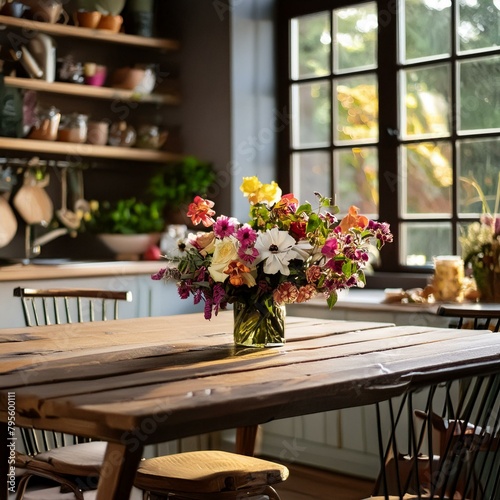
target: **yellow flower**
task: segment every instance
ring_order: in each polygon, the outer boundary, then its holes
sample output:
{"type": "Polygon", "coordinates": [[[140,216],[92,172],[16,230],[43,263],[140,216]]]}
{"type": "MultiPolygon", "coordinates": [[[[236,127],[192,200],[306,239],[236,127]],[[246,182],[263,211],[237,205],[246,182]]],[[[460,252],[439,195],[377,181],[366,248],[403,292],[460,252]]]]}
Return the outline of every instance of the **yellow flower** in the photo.
{"type": "Polygon", "coordinates": [[[273,204],[277,202],[281,199],[282,193],[281,189],[275,181],[273,181],[269,184],[265,184],[260,188],[259,193],[260,201],[265,201],[269,204],[273,204]]]}
{"type": "Polygon", "coordinates": [[[240,189],[246,197],[247,197],[255,193],[262,187],[262,183],[261,183],[256,175],[251,177],[244,177],[240,189]]]}
{"type": "Polygon", "coordinates": [[[228,275],[224,273],[231,261],[238,260],[237,245],[236,247],[237,241],[232,237],[226,237],[221,240],[217,240],[215,244],[215,248],[212,259],[212,264],[207,268],[211,276],[216,282],[224,282],[228,277],[228,275]]]}

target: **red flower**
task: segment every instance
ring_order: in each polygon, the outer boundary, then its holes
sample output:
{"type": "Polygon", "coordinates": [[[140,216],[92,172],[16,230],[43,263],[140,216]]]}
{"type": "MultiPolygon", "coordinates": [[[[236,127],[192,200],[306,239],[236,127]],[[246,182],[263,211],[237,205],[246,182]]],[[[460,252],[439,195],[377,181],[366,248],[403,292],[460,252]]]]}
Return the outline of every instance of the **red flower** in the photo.
{"type": "Polygon", "coordinates": [[[294,238],[298,241],[305,239],[306,235],[307,222],[303,221],[295,221],[290,224],[290,229],[289,231],[294,238]]]}

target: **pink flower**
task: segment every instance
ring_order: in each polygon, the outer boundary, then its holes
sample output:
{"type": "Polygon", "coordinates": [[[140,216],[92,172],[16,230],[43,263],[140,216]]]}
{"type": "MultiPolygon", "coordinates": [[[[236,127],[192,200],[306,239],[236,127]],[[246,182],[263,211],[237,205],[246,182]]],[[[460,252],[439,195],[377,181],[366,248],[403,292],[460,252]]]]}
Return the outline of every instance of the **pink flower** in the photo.
{"type": "Polygon", "coordinates": [[[316,265],[311,265],[306,271],[306,278],[309,283],[313,283],[317,282],[320,278],[322,273],[322,270],[320,266],[316,265]]]}
{"type": "Polygon", "coordinates": [[[323,255],[330,258],[333,257],[338,254],[339,243],[337,239],[335,238],[329,238],[325,243],[321,251],[323,255]]]}
{"type": "Polygon", "coordinates": [[[246,248],[253,245],[257,239],[258,233],[254,230],[247,224],[245,224],[239,228],[236,234],[236,238],[240,243],[243,248],[246,248]]]}
{"type": "Polygon", "coordinates": [[[244,262],[251,264],[253,263],[259,254],[258,250],[253,247],[243,247],[243,246],[238,249],[238,257],[244,262]]]}
{"type": "Polygon", "coordinates": [[[232,236],[236,231],[238,223],[237,219],[233,217],[229,217],[222,215],[217,218],[217,219],[214,225],[214,232],[217,237],[221,239],[228,236],[232,236]]]}

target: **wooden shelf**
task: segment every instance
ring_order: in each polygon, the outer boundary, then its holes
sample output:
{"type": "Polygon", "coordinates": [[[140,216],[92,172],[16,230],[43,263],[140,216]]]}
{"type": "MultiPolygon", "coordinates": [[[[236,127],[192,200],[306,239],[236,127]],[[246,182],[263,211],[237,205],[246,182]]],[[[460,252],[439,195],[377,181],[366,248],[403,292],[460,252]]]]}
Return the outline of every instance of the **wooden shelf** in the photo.
{"type": "Polygon", "coordinates": [[[90,158],[134,161],[138,161],[146,163],[167,163],[182,160],[183,155],[160,151],[136,148],[101,146],[86,144],[82,144],[24,139],[0,137],[0,149],[4,151],[15,151],[31,153],[35,155],[48,154],[71,157],[74,160],[79,157],[90,158]]]}
{"type": "Polygon", "coordinates": [[[180,45],[177,40],[158,38],[136,36],[122,33],[114,33],[110,31],[86,28],[28,20],[15,18],[10,16],[4,16],[0,15],[0,25],[22,28],[27,30],[50,34],[56,36],[75,37],[85,39],[90,39],[104,42],[134,46],[167,51],[179,51],[180,45]]]}
{"type": "Polygon", "coordinates": [[[23,89],[85,97],[112,100],[133,101],[169,105],[180,105],[180,96],[176,93],[166,94],[142,94],[129,90],[125,90],[106,87],[98,87],[81,84],[57,82],[49,83],[43,80],[38,80],[25,78],[9,77],[5,77],[5,84],[9,86],[23,89]]]}

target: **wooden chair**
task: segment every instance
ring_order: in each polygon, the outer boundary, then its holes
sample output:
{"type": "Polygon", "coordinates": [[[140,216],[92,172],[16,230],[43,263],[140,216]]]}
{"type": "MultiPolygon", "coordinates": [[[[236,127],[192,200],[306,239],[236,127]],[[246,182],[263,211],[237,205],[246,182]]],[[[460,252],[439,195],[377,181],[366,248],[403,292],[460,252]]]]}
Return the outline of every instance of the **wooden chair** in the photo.
{"type": "MultiPolygon", "coordinates": [[[[247,498],[251,495],[263,494],[272,499],[280,500],[272,485],[285,480],[288,476],[288,469],[284,466],[249,456],[219,451],[200,451],[174,454],[141,461],[137,474],[135,487],[144,490],[144,498],[154,498],[171,497],[197,499],[247,498]]],[[[16,499],[21,500],[32,478],[41,477],[58,482],[64,491],[72,491],[77,500],[84,500],[84,493],[97,487],[106,448],[106,442],[82,442],[76,437],[73,445],[54,432],[50,438],[46,433],[39,433],[43,436],[41,444],[34,429],[29,429],[25,432],[26,447],[31,454],[19,458],[19,465],[27,471],[19,482],[16,499]]],[[[75,316],[78,322],[94,321],[97,316],[102,320],[118,318],[118,301],[131,299],[131,292],[115,292],[100,290],[39,290],[15,288],[14,295],[22,298],[25,318],[27,326],[50,324],[72,323],[75,316]],[[112,316],[108,314],[107,303],[113,301],[112,316]]],[[[244,448],[246,453],[252,454],[257,426],[250,426],[237,429],[238,446],[244,448]]]]}

